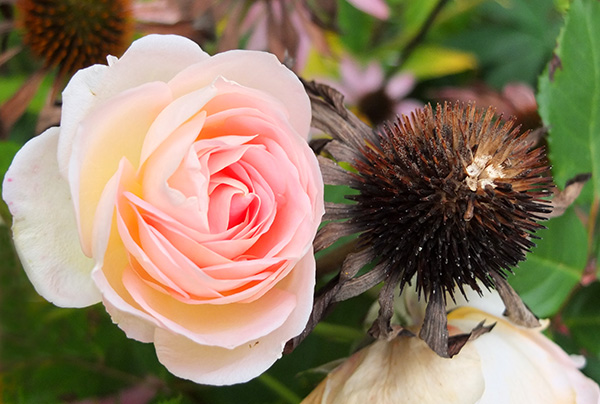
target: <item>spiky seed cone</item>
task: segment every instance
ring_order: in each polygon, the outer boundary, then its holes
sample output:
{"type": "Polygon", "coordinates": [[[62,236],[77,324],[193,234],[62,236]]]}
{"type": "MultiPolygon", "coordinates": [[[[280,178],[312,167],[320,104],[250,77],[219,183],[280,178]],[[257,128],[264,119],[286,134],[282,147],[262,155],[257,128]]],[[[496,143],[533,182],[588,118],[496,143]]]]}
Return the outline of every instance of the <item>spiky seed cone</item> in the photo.
{"type": "Polygon", "coordinates": [[[537,221],[542,218],[540,214],[548,211],[548,204],[539,198],[547,195],[551,179],[544,176],[547,170],[542,149],[531,150],[518,128],[513,128],[514,121],[505,122],[495,118],[492,109],[481,111],[472,106],[444,104],[433,111],[430,105],[416,112],[411,119],[400,119],[382,126],[376,139],[359,153],[354,164],[357,194],[348,197],[356,202],[349,224],[360,230],[360,244],[373,250],[375,256],[386,263],[389,271],[400,271],[400,288],[404,287],[416,276],[416,289],[428,298],[437,291],[446,292],[452,297],[456,287],[464,294],[464,284],[481,293],[478,279],[485,287],[492,288],[496,285],[491,273],[504,277],[525,255],[534,244],[531,240],[534,232],[542,227],[537,221]]]}
{"type": "Polygon", "coordinates": [[[19,12],[19,24],[24,30],[24,41],[31,49],[33,53],[44,60],[46,66],[59,66],[61,73],[70,73],[93,64],[105,62],[107,54],[120,56],[128,45],[133,31],[133,21],[131,17],[130,0],[17,0],[16,4],[19,12]]]}

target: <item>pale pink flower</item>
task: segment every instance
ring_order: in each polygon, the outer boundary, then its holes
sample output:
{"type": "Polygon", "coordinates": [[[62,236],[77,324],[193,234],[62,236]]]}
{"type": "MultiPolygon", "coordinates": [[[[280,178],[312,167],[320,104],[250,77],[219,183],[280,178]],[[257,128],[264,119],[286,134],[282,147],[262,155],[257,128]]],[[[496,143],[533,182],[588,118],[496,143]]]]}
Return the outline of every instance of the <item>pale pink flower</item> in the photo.
{"type": "Polygon", "coordinates": [[[389,18],[389,8],[384,0],[346,0],[351,4],[360,10],[382,20],[385,20],[389,18]]]}
{"type": "Polygon", "coordinates": [[[108,65],[96,65],[77,72],[65,89],[61,126],[54,127],[28,142],[17,154],[3,181],[3,196],[13,216],[13,236],[22,264],[37,291],[48,300],[63,307],[83,307],[102,301],[115,322],[133,339],[154,343],[159,360],[175,375],[206,384],[229,384],[247,381],[263,372],[281,356],[284,343],[302,331],[312,308],[315,263],[311,245],[323,212],[323,185],[317,161],[307,143],[311,117],[309,100],[300,81],[271,54],[251,51],[232,51],[210,56],[184,37],[151,35],[134,42],[121,59],[110,57],[108,65]]]}
{"type": "Polygon", "coordinates": [[[343,94],[347,103],[357,107],[359,111],[364,114],[374,123],[379,123],[384,120],[392,118],[396,115],[408,115],[414,110],[423,106],[420,101],[406,97],[414,88],[416,81],[412,74],[403,72],[394,75],[387,80],[380,64],[375,61],[370,62],[367,66],[363,67],[350,57],[343,57],[340,63],[340,80],[336,83],[332,82],[328,83],[343,94]]]}

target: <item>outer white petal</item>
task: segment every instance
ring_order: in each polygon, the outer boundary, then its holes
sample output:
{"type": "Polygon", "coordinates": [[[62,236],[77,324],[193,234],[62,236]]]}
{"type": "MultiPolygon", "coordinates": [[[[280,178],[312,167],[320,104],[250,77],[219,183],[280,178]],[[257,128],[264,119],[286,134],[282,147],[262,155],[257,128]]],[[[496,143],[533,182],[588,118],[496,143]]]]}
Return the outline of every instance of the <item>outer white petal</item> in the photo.
{"type": "Polygon", "coordinates": [[[302,84],[296,75],[280,63],[274,55],[268,53],[244,50],[232,50],[217,54],[196,65],[192,66],[178,74],[169,84],[176,98],[195,89],[209,86],[216,78],[221,77],[247,87],[266,92],[282,102],[289,114],[289,121],[301,137],[308,139],[311,119],[311,111],[310,102],[302,84]]]}
{"type": "Polygon", "coordinates": [[[3,185],[3,196],[13,216],[13,236],[16,248],[26,272],[38,293],[51,302],[59,306],[70,307],[84,307],[100,301],[100,295],[90,275],[93,265],[93,260],[85,256],[81,250],[71,195],[67,183],[59,173],[56,154],[59,132],[59,128],[50,128],[46,132],[31,140],[17,153],[5,177],[3,185]]]}
{"type": "Polygon", "coordinates": [[[541,334],[540,329],[528,329],[515,326],[509,322],[472,308],[463,307],[449,314],[449,325],[456,326],[463,331],[472,329],[484,318],[488,323],[497,322],[493,330],[468,343],[476,348],[481,358],[482,370],[486,383],[485,392],[481,399],[480,404],[505,403],[552,404],[597,404],[599,399],[597,385],[585,376],[576,368],[575,364],[561,348],[541,334]]]}
{"type": "Polygon", "coordinates": [[[103,303],[113,322],[119,326],[125,333],[127,337],[141,342],[152,343],[154,340],[154,329],[158,326],[158,322],[146,314],[131,306],[114,291],[99,267],[97,267],[93,273],[94,279],[104,294],[103,303]]]}
{"type": "Polygon", "coordinates": [[[468,287],[465,288],[466,297],[459,293],[455,293],[454,297],[454,301],[447,296],[447,303],[446,310],[449,311],[461,307],[471,307],[492,315],[496,317],[505,319],[503,314],[505,310],[505,306],[497,291],[493,290],[486,290],[484,286],[480,284],[482,290],[482,294],[480,297],[475,290],[468,287]]]}
{"type": "Polygon", "coordinates": [[[155,345],[159,360],[175,375],[199,383],[215,385],[228,385],[245,382],[259,375],[268,369],[275,361],[281,357],[284,345],[291,338],[303,331],[312,307],[312,297],[315,275],[315,265],[312,250],[300,261],[287,278],[282,281],[282,287],[295,289],[297,294],[297,306],[282,327],[264,337],[232,349],[197,344],[186,338],[158,328],[155,335],[155,345]]]}
{"type": "Polygon", "coordinates": [[[67,167],[72,145],[79,123],[91,109],[117,94],[145,83],[157,81],[168,82],[178,73],[187,67],[210,57],[197,44],[186,38],[173,35],[149,35],[134,42],[121,58],[109,57],[109,66],[95,65],[77,72],[70,81],[63,93],[63,113],[61,119],[61,137],[58,154],[59,166],[63,176],[67,177],[67,167]]]}
{"type": "Polygon", "coordinates": [[[103,100],[128,89],[133,88],[145,83],[156,81],[167,82],[184,69],[189,66],[209,58],[209,55],[205,52],[193,41],[184,37],[175,35],[148,35],[133,42],[121,58],[109,58],[109,69],[105,76],[104,81],[99,97],[103,100]]]}
{"type": "Polygon", "coordinates": [[[68,178],[68,167],[74,138],[77,132],[77,128],[79,124],[89,111],[97,102],[98,94],[101,90],[104,76],[108,67],[103,65],[95,65],[79,71],[72,77],[63,93],[63,103],[61,119],[61,131],[57,150],[59,170],[64,178],[68,178]]]}

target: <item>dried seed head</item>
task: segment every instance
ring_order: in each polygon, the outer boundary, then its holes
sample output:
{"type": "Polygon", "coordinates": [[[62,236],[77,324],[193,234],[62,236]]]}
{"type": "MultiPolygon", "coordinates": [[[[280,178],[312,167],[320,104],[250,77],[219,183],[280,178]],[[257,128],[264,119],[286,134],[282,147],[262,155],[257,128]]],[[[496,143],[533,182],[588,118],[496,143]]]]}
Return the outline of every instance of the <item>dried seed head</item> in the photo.
{"type": "Polygon", "coordinates": [[[46,66],[59,66],[61,72],[71,73],[81,68],[105,61],[107,55],[120,55],[128,45],[133,28],[132,22],[130,0],[17,0],[16,4],[19,12],[20,26],[25,30],[24,41],[36,55],[44,60],[46,66]]]}
{"type": "Polygon", "coordinates": [[[374,254],[389,270],[398,274],[401,289],[416,276],[416,289],[430,298],[435,291],[446,292],[452,297],[457,287],[464,295],[464,284],[481,293],[478,280],[487,288],[495,287],[493,276],[505,277],[507,272],[520,261],[534,244],[531,240],[534,232],[543,226],[537,223],[543,213],[548,211],[548,204],[539,198],[547,195],[551,179],[543,176],[548,172],[542,149],[531,150],[519,128],[513,128],[514,121],[505,122],[495,118],[492,110],[481,111],[472,106],[444,104],[434,111],[428,106],[412,115],[410,120],[405,117],[381,126],[377,137],[359,152],[353,165],[356,172],[353,186],[360,192],[347,198],[357,201],[348,224],[359,230],[361,245],[373,249],[374,254]]]}

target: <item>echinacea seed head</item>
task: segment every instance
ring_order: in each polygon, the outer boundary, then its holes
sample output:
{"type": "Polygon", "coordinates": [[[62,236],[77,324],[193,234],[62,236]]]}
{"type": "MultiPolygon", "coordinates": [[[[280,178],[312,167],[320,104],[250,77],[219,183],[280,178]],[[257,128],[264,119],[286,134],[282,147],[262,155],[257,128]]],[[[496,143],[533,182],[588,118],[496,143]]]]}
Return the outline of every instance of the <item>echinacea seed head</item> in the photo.
{"type": "Polygon", "coordinates": [[[518,128],[513,128],[513,121],[505,122],[494,116],[492,109],[478,110],[472,105],[446,104],[433,110],[430,105],[414,113],[410,119],[406,117],[385,124],[379,129],[378,136],[360,151],[353,165],[357,194],[347,197],[357,203],[348,222],[360,230],[360,244],[374,250],[374,255],[388,266],[388,271],[401,271],[400,288],[416,277],[418,292],[429,296],[437,290],[447,291],[451,297],[457,287],[462,292],[465,284],[480,292],[479,281],[486,287],[494,288],[491,272],[504,276],[523,259],[534,243],[530,240],[542,226],[538,222],[550,207],[542,198],[547,195],[551,182],[542,149],[532,149],[518,128]]]}
{"type": "Polygon", "coordinates": [[[106,62],[106,55],[120,55],[128,45],[133,31],[133,23],[130,0],[17,0],[16,4],[19,14],[19,25],[24,31],[24,41],[35,55],[41,58],[48,67],[58,66],[61,72],[70,73],[93,64],[106,62]]]}

